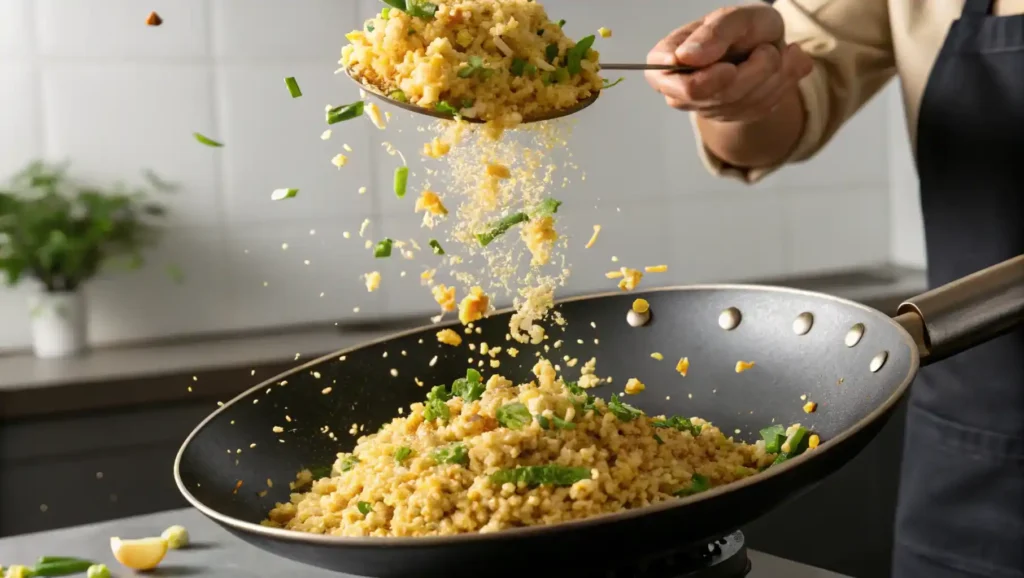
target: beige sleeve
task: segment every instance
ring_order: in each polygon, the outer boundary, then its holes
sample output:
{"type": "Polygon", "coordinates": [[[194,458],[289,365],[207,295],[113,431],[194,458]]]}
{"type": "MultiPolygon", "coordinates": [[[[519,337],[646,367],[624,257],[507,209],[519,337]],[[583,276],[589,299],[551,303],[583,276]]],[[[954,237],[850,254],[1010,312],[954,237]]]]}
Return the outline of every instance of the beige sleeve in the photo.
{"type": "MultiPolygon", "coordinates": [[[[806,114],[803,134],[794,150],[782,164],[807,160],[827,144],[840,127],[893,77],[895,69],[887,0],[779,0],[773,5],[786,22],[786,42],[797,44],[814,59],[813,71],[798,84],[806,114]]],[[[750,183],[756,182],[780,167],[747,169],[730,166],[708,150],[693,122],[700,156],[711,173],[716,175],[734,177],[750,183]]]]}

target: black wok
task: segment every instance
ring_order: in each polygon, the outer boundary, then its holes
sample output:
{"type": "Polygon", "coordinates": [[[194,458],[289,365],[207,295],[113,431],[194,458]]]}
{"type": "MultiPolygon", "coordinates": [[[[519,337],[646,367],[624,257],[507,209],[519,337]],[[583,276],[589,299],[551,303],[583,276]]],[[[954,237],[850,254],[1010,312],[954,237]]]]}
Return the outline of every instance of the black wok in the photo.
{"type": "MultiPolygon", "coordinates": [[[[802,423],[820,434],[823,444],[816,450],[750,478],[684,499],[568,524],[438,538],[345,538],[297,533],[258,525],[275,503],[289,499],[288,483],[301,468],[331,465],[337,452],[350,450],[356,438],[346,433],[354,422],[371,432],[396,415],[398,408],[423,399],[429,386],[464,376],[471,350],[437,344],[434,326],[321,358],[251,389],[214,412],[187,438],[175,462],[175,478],[182,493],[200,511],[255,546],[304,563],[362,576],[583,575],[611,570],[619,559],[634,565],[686,545],[715,539],[755,519],[818,482],[850,461],[880,430],[911,383],[919,367],[998,336],[1024,322],[1024,260],[1024,255],[904,303],[897,318],[836,297],[790,289],[732,285],[687,287],[647,292],[652,314],[646,326],[632,328],[625,319],[636,293],[573,299],[557,306],[570,323],[564,332],[552,328],[549,344],[561,339],[565,344],[547,355],[556,363],[566,354],[584,361],[596,355],[598,372],[616,379],[595,392],[606,399],[633,376],[647,384],[647,391],[629,400],[649,414],[700,416],[747,441],[757,440],[757,430],[772,423],[802,423]],[[691,363],[687,378],[675,373],[675,362],[685,355],[691,363]],[[803,412],[803,394],[820,405],[814,414],[803,412]],[[754,369],[738,374],[734,368],[738,360],[756,362],[754,369]],[[335,442],[320,431],[326,424],[338,437],[335,442]],[[664,362],[649,357],[655,351],[665,354],[664,362]]],[[[509,313],[490,316],[472,341],[504,345],[509,313]]],[[[516,380],[528,377],[536,348],[524,347],[515,361],[502,354],[501,374],[516,380]]]]}

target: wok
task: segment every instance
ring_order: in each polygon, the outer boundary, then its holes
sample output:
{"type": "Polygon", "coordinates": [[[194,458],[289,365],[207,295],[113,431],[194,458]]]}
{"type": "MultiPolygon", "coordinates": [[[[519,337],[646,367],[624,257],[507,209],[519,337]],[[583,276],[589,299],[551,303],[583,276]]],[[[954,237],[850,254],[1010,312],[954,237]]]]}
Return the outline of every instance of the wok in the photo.
{"type": "MultiPolygon", "coordinates": [[[[195,508],[254,546],[301,562],[356,575],[373,577],[503,575],[607,575],[621,559],[633,567],[687,545],[713,540],[755,519],[824,479],[853,458],[880,431],[922,364],[932,363],[1012,330],[1024,322],[1024,255],[905,302],[895,318],[841,298],[793,289],[735,285],[690,286],[645,292],[652,313],[645,326],[631,327],[626,319],[636,292],[571,299],[557,305],[570,324],[548,332],[565,345],[547,355],[555,362],[568,355],[584,361],[595,355],[599,374],[616,380],[594,392],[606,399],[632,377],[641,378],[648,390],[629,401],[650,414],[700,416],[747,441],[756,441],[759,429],[773,423],[802,423],[821,435],[821,447],[750,478],[683,499],[566,524],[512,529],[499,533],[420,538],[347,538],[297,533],[258,525],[275,503],[288,500],[288,482],[303,468],[330,465],[337,452],[351,450],[356,437],[345,433],[354,422],[370,433],[397,415],[397,409],[423,399],[430,386],[464,376],[471,350],[437,344],[437,325],[326,356],[258,385],[220,408],[199,425],[181,447],[174,466],[178,488],[195,508]],[[692,364],[685,379],[675,372],[675,361],[686,355],[692,364]],[[815,414],[804,413],[802,395],[820,404],[815,414]],[[739,360],[757,363],[750,371],[735,372],[739,360]],[[339,436],[336,442],[320,431],[326,425],[339,436]],[[655,351],[665,354],[664,362],[649,357],[655,351]]],[[[501,374],[518,381],[528,379],[537,347],[523,347],[515,361],[502,354],[501,374]]],[[[482,333],[469,341],[506,345],[508,311],[479,322],[482,333]]]]}

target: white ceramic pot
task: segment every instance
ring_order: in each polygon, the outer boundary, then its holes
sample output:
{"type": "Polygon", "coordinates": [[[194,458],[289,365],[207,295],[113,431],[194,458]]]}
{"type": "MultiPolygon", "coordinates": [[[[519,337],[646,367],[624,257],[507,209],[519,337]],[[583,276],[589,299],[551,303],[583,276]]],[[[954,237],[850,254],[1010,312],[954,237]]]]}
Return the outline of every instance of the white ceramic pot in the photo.
{"type": "Polygon", "coordinates": [[[29,301],[34,354],[39,358],[57,358],[73,356],[83,352],[87,346],[87,325],[86,302],[82,291],[56,293],[41,292],[30,297],[29,301]]]}

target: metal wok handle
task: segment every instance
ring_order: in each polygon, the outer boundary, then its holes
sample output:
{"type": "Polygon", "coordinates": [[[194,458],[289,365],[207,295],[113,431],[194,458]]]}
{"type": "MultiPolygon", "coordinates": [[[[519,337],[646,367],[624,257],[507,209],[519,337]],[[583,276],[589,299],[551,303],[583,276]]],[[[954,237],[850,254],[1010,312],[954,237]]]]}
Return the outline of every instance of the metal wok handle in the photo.
{"type": "Polygon", "coordinates": [[[934,363],[1004,334],[1024,324],[1024,254],[915,297],[900,305],[896,319],[917,340],[922,364],[934,363]]]}

